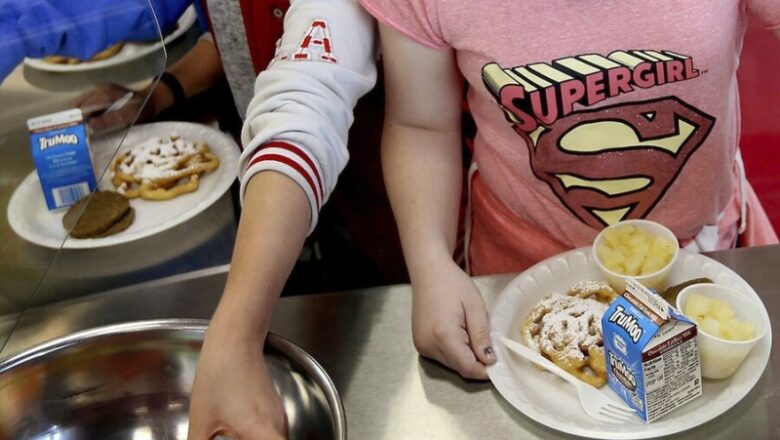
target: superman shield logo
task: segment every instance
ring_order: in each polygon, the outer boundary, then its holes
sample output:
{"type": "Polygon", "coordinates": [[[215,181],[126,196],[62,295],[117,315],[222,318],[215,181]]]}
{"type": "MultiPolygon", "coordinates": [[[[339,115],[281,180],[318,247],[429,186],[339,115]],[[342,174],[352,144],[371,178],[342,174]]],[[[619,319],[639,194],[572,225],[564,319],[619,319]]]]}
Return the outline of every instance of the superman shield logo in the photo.
{"type": "Polygon", "coordinates": [[[549,127],[540,127],[532,133],[518,132],[528,140],[532,168],[535,175],[547,183],[564,205],[586,224],[599,228],[626,219],[644,218],[658,202],[679,174],[688,159],[705,140],[713,127],[715,119],[674,97],[617,105],[573,113],[557,121],[549,127]]]}

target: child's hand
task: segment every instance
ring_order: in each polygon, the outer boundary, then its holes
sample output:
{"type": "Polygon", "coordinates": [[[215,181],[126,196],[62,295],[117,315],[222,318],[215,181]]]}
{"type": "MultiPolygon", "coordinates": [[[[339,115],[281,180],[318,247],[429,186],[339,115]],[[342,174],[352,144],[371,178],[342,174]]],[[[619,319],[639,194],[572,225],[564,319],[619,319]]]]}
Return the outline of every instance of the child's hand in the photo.
{"type": "Polygon", "coordinates": [[[287,434],[284,409],[276,392],[262,352],[263,340],[254,341],[238,340],[231,336],[229,326],[225,332],[212,323],[199,358],[190,408],[189,440],[210,440],[218,435],[245,440],[284,440],[287,434]]]}
{"type": "Polygon", "coordinates": [[[469,276],[450,259],[439,263],[435,263],[428,267],[424,274],[413,287],[414,291],[413,314],[412,320],[414,343],[419,353],[427,357],[432,358],[455,370],[464,378],[477,379],[487,379],[485,365],[493,364],[496,360],[491,344],[488,318],[485,305],[478,289],[469,276]]]}

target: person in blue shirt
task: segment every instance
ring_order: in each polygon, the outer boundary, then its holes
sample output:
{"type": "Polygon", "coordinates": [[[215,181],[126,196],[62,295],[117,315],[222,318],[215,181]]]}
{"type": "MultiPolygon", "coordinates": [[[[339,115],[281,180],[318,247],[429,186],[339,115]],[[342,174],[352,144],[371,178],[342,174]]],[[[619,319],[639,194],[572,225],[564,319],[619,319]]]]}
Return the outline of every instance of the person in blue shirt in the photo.
{"type": "Polygon", "coordinates": [[[164,34],[172,30],[180,16],[194,0],[0,0],[0,84],[25,57],[40,58],[51,55],[57,55],[86,59],[116,43],[129,40],[138,41],[160,39],[160,31],[164,34]]]}

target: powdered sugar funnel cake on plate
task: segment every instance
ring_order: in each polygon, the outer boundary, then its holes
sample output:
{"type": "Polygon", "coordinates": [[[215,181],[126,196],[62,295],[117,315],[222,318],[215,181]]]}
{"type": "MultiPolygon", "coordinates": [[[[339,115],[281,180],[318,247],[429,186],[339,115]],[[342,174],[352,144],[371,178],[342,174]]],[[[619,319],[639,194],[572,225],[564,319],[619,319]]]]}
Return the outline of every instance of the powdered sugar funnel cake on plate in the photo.
{"type": "MultiPolygon", "coordinates": [[[[648,425],[638,417],[622,425],[601,423],[591,418],[581,409],[575,390],[561,379],[537,368],[510,352],[500,344],[494,341],[497,363],[487,369],[490,379],[503,398],[526,416],[552,429],[583,437],[617,439],[642,439],[674,434],[693,428],[715,418],[737,404],[752,388],[760,378],[767,364],[771,348],[771,329],[761,338],[737,372],[728,380],[703,382],[703,396],[648,425]]],[[[522,342],[521,327],[528,314],[542,299],[555,293],[565,295],[570,287],[583,280],[603,280],[603,275],[597,266],[590,248],[583,248],[564,253],[544,261],[518,275],[496,298],[490,309],[491,333],[522,342]]],[[[677,284],[690,279],[705,277],[712,279],[715,283],[731,287],[759,304],[762,313],[769,318],[756,292],[737,274],[723,265],[703,255],[681,251],[670,275],[669,284],[677,284]]],[[[598,390],[616,399],[616,395],[607,385],[598,390]]]]}
{"type": "Polygon", "coordinates": [[[606,371],[603,359],[603,342],[599,322],[608,305],[595,300],[556,293],[541,300],[530,312],[522,324],[520,334],[523,343],[544,356],[563,369],[579,379],[597,388],[606,384],[606,371]]]}
{"type": "Polygon", "coordinates": [[[109,168],[109,174],[112,183],[118,192],[132,199],[139,197],[146,200],[166,200],[199,190],[201,177],[212,172],[219,167],[220,162],[218,157],[212,153],[207,143],[183,138],[178,134],[172,134],[166,138],[154,137],[137,145],[132,145],[124,149],[113,159],[109,168]]]}
{"type": "Polygon", "coordinates": [[[123,160],[118,161],[117,171],[143,179],[154,180],[167,177],[174,173],[175,168],[182,157],[197,154],[201,144],[181,137],[178,133],[172,133],[169,138],[153,137],[138,145],[133,146],[131,150],[123,150],[127,153],[123,160]]]}

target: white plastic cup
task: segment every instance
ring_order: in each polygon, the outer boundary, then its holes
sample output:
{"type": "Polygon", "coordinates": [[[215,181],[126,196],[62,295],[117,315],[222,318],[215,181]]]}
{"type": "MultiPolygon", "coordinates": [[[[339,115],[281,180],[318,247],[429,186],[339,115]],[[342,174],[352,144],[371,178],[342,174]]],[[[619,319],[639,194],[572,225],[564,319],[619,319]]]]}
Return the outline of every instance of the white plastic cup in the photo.
{"type": "Polygon", "coordinates": [[[672,257],[668,264],[657,271],[650,274],[631,276],[643,285],[659,292],[666,288],[671,269],[674,265],[679,255],[679,244],[677,239],[673,232],[661,224],[647,220],[625,220],[609,226],[601,231],[595,238],[592,248],[593,255],[597,265],[607,279],[609,283],[618,293],[622,293],[625,289],[626,280],[629,276],[610,270],[602,263],[598,254],[597,250],[603,240],[605,232],[612,229],[629,225],[642,228],[649,232],[655,236],[660,236],[665,238],[675,245],[675,249],[672,257]]]}
{"type": "Polygon", "coordinates": [[[737,341],[728,340],[706,333],[698,326],[697,342],[701,358],[701,369],[703,377],[711,379],[723,379],[731,376],[739,367],[758,340],[763,337],[768,327],[764,315],[754,301],[731,288],[716,284],[705,283],[688,286],[679,293],[676,303],[677,309],[685,313],[684,305],[687,297],[691,294],[696,293],[708,298],[717,299],[727,303],[732,307],[738,320],[742,322],[751,322],[755,327],[755,335],[751,340],[737,341]]]}

